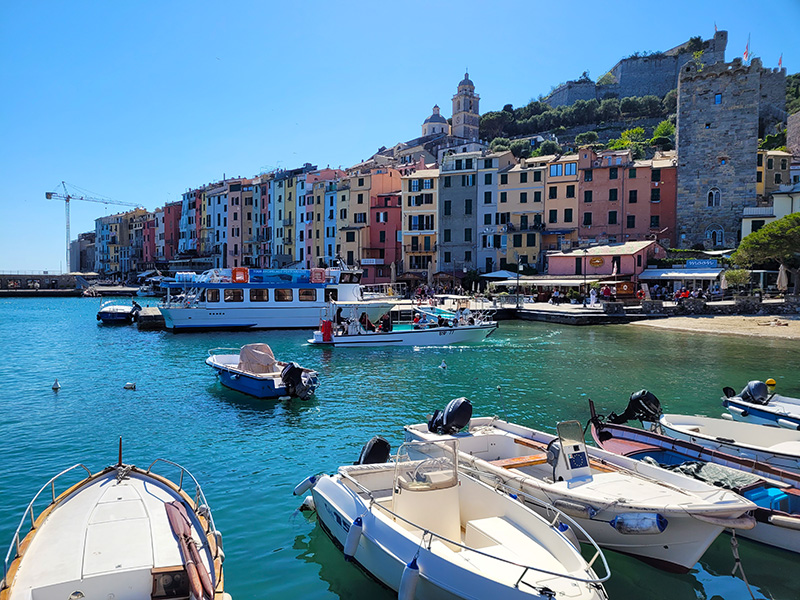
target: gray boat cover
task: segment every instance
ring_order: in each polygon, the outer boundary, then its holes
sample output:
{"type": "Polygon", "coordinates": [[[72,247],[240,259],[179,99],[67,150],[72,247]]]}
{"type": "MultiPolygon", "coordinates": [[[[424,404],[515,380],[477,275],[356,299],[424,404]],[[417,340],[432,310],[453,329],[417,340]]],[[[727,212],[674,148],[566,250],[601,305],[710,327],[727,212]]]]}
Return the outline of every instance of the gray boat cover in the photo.
{"type": "Polygon", "coordinates": [[[679,465],[660,465],[649,456],[642,460],[662,467],[705,482],[715,486],[727,489],[736,489],[762,480],[759,476],[730,468],[719,464],[690,461],[685,462],[679,465]]]}
{"type": "Polygon", "coordinates": [[[280,370],[271,348],[266,344],[258,343],[243,346],[240,350],[238,368],[241,370],[253,373],[271,373],[280,370]]]}

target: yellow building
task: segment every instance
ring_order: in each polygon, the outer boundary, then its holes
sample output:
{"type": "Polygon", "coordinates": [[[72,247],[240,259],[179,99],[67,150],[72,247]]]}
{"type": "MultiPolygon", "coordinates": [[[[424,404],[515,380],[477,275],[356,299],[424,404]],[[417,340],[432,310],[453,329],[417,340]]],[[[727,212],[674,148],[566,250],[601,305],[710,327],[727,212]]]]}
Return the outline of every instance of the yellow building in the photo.
{"type": "Polygon", "coordinates": [[[437,224],[439,209],[438,192],[439,168],[420,170],[402,178],[402,209],[403,213],[402,234],[402,250],[404,271],[414,273],[427,280],[429,272],[435,272],[439,269],[436,261],[437,237],[437,224]]]}
{"type": "Polygon", "coordinates": [[[790,172],[790,168],[792,160],[792,154],[787,152],[772,150],[758,150],[757,161],[757,171],[756,192],[759,200],[767,200],[772,192],[777,191],[781,185],[786,185],[791,183],[790,172]]]}
{"type": "Polygon", "coordinates": [[[553,250],[560,251],[571,248],[577,241],[578,215],[578,154],[571,154],[554,157],[546,163],[544,205],[544,217],[545,229],[542,233],[542,251],[553,250]]]}
{"type": "Polygon", "coordinates": [[[497,259],[500,268],[504,269],[510,264],[537,264],[541,247],[541,232],[543,228],[544,215],[545,174],[546,166],[554,157],[536,157],[521,160],[516,164],[500,172],[498,187],[498,206],[495,224],[500,227],[501,239],[497,259]]]}

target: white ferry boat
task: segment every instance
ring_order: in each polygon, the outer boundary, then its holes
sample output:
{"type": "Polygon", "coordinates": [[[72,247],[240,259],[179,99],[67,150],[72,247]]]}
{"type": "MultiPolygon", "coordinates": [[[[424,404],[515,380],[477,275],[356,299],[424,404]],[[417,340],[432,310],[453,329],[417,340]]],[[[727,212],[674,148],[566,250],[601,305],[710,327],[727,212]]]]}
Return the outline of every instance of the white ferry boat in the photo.
{"type": "Polygon", "coordinates": [[[174,331],[221,329],[268,329],[317,328],[322,320],[338,317],[359,318],[365,311],[369,320],[376,320],[392,309],[397,300],[390,297],[365,300],[360,283],[362,271],[336,268],[320,269],[253,269],[241,267],[230,269],[213,269],[198,275],[191,273],[177,273],[176,281],[165,284],[167,295],[160,307],[167,328],[174,331]]]}

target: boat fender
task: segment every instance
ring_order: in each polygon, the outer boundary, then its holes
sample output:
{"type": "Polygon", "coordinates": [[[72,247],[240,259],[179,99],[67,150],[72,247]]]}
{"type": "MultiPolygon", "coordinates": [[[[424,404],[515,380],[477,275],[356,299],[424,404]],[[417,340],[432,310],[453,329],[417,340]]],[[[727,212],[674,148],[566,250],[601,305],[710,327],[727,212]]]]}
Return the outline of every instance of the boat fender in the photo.
{"type": "Polygon", "coordinates": [[[314,487],[318,479],[316,475],[313,475],[306,478],[299,483],[294,489],[294,495],[299,496],[304,494],[309,490],[314,487]]]}
{"type": "Polygon", "coordinates": [[[557,524],[557,528],[578,551],[580,551],[580,545],[577,536],[572,528],[566,523],[560,520],[557,524]]]}
{"type": "Polygon", "coordinates": [[[729,404],[725,406],[733,413],[735,413],[743,417],[745,417],[749,414],[747,410],[735,405],[729,404]]]}
{"type": "Polygon", "coordinates": [[[416,558],[415,556],[409,563],[407,563],[402,573],[400,585],[398,591],[398,600],[414,600],[416,588],[420,575],[420,573],[416,558]]]}
{"type": "Polygon", "coordinates": [[[220,549],[223,547],[223,539],[222,534],[219,530],[214,530],[212,533],[213,536],[217,547],[220,549]]]}
{"type": "Polygon", "coordinates": [[[800,530],[800,519],[793,517],[786,516],[774,514],[768,517],[768,522],[773,525],[783,528],[787,528],[795,530],[800,530]]]}
{"type": "Polygon", "coordinates": [[[797,422],[781,418],[777,418],[776,421],[778,425],[782,428],[793,430],[800,430],[800,426],[797,422]]]}
{"type": "Polygon", "coordinates": [[[592,519],[596,516],[597,510],[591,506],[563,499],[558,499],[553,502],[553,506],[562,512],[572,517],[592,519]]]}
{"type": "Polygon", "coordinates": [[[358,546],[363,528],[363,522],[361,516],[358,516],[354,521],[350,527],[344,546],[344,556],[346,561],[352,561],[358,546]]]}
{"type": "Polygon", "coordinates": [[[315,502],[312,495],[310,495],[305,497],[300,507],[300,512],[314,512],[316,509],[315,502]]]}
{"type": "Polygon", "coordinates": [[[222,548],[218,548],[217,552],[217,556],[220,560],[220,564],[224,563],[225,559],[225,554],[223,549],[222,548]]]}
{"type": "Polygon", "coordinates": [[[136,383],[134,382],[128,382],[124,384],[123,388],[127,390],[136,390],[136,383]]]}
{"type": "Polygon", "coordinates": [[[617,516],[608,523],[620,533],[627,535],[660,534],[668,527],[668,520],[663,515],[656,513],[624,513],[617,516]]]}

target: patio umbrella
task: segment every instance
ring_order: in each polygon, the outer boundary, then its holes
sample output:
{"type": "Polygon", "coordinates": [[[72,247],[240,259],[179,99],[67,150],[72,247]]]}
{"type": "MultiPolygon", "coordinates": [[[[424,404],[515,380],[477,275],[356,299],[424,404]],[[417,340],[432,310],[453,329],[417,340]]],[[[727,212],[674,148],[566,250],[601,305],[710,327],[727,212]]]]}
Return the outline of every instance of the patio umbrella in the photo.
{"type": "Polygon", "coordinates": [[[391,284],[395,284],[396,282],[396,264],[392,261],[390,268],[390,280],[391,284]]]}
{"type": "Polygon", "coordinates": [[[778,290],[785,292],[788,288],[788,277],[785,266],[781,263],[779,270],[777,280],[777,286],[778,290]]]}
{"type": "Polygon", "coordinates": [[[433,276],[432,265],[430,262],[429,265],[427,277],[427,283],[429,287],[433,287],[433,276]]]}
{"type": "Polygon", "coordinates": [[[723,272],[721,277],[720,284],[720,289],[723,290],[727,290],[728,288],[728,283],[725,274],[725,272],[723,272]]]}

